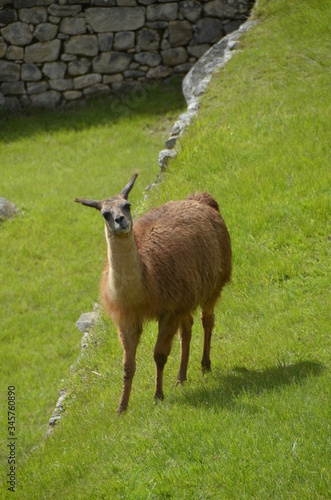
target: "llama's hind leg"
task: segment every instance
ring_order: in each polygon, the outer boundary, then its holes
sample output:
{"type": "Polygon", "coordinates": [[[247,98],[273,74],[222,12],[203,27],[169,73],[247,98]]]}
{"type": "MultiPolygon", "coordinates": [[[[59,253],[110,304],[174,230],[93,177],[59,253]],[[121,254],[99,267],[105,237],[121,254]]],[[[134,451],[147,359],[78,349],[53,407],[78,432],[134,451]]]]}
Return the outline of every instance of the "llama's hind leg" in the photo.
{"type": "Polygon", "coordinates": [[[157,399],[164,399],[163,388],[163,373],[166,362],[171,350],[171,346],[173,338],[179,326],[179,317],[169,313],[160,318],[159,323],[159,331],[157,341],[154,350],[154,358],[156,366],[156,384],[154,397],[157,399]]]}
{"type": "Polygon", "coordinates": [[[201,362],[201,366],[202,372],[211,371],[210,351],[211,345],[212,330],[214,326],[215,321],[214,308],[210,309],[202,309],[201,318],[203,329],[204,338],[203,339],[203,354],[201,362]]]}
{"type": "Polygon", "coordinates": [[[181,344],[181,358],[179,372],[178,372],[176,385],[184,382],[187,378],[187,369],[188,365],[190,348],[190,344],[192,332],[193,318],[191,314],[189,314],[182,318],[180,322],[179,333],[181,344]]]}

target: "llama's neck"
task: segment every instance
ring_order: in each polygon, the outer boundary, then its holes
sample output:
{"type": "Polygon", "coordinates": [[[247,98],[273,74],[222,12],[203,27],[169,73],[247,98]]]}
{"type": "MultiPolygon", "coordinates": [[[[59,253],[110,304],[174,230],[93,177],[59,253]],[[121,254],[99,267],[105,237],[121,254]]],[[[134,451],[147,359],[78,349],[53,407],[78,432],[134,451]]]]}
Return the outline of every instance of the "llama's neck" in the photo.
{"type": "Polygon", "coordinates": [[[144,289],[141,263],[136,243],[134,238],[133,231],[124,236],[120,237],[113,236],[109,234],[106,227],[106,237],[108,249],[108,258],[109,266],[108,285],[111,298],[118,301],[125,301],[125,303],[140,303],[144,294],[144,289]]]}

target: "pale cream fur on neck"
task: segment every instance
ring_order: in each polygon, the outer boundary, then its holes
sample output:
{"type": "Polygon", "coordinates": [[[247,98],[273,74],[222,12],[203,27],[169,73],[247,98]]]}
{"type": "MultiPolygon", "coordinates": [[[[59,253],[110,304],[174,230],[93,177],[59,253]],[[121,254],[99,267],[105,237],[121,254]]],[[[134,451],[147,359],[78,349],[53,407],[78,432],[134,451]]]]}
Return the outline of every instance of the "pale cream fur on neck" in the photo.
{"type": "Polygon", "coordinates": [[[138,304],[144,300],[145,290],[143,286],[142,271],[142,267],[138,251],[132,230],[126,235],[117,237],[110,234],[106,225],[105,231],[108,250],[109,273],[108,278],[108,282],[109,292],[112,300],[124,300],[128,303],[134,303],[138,304]]]}

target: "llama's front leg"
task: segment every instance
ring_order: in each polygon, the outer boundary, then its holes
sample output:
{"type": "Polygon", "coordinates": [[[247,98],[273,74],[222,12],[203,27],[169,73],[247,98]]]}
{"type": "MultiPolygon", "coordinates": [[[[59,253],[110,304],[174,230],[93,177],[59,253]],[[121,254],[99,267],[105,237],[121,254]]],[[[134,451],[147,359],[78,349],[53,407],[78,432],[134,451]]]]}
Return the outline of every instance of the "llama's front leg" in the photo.
{"type": "Polygon", "coordinates": [[[119,334],[120,338],[123,348],[124,352],[123,363],[123,380],[122,393],[117,411],[118,415],[127,409],[131,390],[132,386],[132,383],[136,368],[136,362],[135,358],[141,332],[141,328],[133,330],[124,329],[120,329],[119,334]]]}
{"type": "Polygon", "coordinates": [[[171,346],[173,338],[178,328],[179,324],[179,318],[171,314],[165,314],[159,321],[159,331],[157,341],[154,350],[154,358],[156,366],[156,382],[155,393],[154,395],[155,399],[164,399],[163,388],[163,373],[166,362],[171,350],[171,346]]]}
{"type": "Polygon", "coordinates": [[[177,377],[176,385],[181,383],[185,381],[187,377],[187,369],[188,365],[190,348],[190,344],[192,332],[193,318],[191,314],[190,314],[181,319],[179,331],[179,335],[181,342],[181,358],[179,371],[177,377]]]}

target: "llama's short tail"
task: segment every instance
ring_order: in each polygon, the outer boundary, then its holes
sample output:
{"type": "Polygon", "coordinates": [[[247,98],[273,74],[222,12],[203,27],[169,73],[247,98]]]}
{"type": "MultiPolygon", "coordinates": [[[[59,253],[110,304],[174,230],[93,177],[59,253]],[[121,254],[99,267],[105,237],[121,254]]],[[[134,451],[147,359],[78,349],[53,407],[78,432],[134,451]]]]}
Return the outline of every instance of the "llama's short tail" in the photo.
{"type": "Polygon", "coordinates": [[[208,205],[213,208],[219,212],[219,206],[217,202],[209,193],[205,192],[199,193],[201,192],[195,192],[197,193],[188,196],[187,199],[192,200],[199,201],[197,202],[202,203],[208,205]]]}

